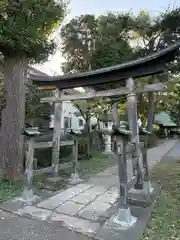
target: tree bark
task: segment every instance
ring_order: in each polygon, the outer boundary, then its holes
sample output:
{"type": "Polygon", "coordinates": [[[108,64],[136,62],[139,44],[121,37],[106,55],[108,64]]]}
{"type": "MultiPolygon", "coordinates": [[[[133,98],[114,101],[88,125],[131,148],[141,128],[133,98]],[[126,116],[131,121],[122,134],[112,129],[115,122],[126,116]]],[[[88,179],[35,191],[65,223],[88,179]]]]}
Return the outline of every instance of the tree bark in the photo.
{"type": "Polygon", "coordinates": [[[5,97],[6,101],[5,106],[2,113],[2,122],[0,132],[0,171],[4,177],[10,180],[16,180],[21,179],[22,175],[23,165],[23,158],[24,154],[23,147],[24,139],[22,133],[24,125],[25,111],[25,82],[26,78],[27,58],[22,56],[10,57],[4,56],[4,77],[5,97]]]}
{"type": "Polygon", "coordinates": [[[153,92],[149,92],[148,95],[148,121],[147,128],[149,132],[152,132],[153,128],[154,112],[153,96],[153,92]]]}

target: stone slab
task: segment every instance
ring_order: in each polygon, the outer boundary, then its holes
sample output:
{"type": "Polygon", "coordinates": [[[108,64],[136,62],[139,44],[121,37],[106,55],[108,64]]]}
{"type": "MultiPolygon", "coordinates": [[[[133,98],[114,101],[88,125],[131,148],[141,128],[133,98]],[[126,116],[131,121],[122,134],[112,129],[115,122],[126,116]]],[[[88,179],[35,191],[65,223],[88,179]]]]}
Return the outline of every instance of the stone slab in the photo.
{"type": "Polygon", "coordinates": [[[95,193],[93,196],[91,192],[84,192],[71,199],[71,201],[73,201],[75,203],[84,204],[86,205],[93,201],[97,196],[95,193]]]}
{"type": "Polygon", "coordinates": [[[106,192],[98,197],[96,200],[99,201],[111,204],[112,205],[116,203],[119,197],[119,192],[117,188],[114,187],[110,189],[106,192]]]}
{"type": "Polygon", "coordinates": [[[92,187],[93,187],[93,185],[85,184],[80,184],[76,186],[68,189],[48,199],[43,201],[37,205],[38,207],[47,209],[51,209],[51,210],[56,208],[65,202],[71,199],[82,192],[92,187]]]}
{"type": "Polygon", "coordinates": [[[94,186],[96,187],[93,187],[87,190],[82,193],[81,193],[75,197],[71,199],[74,202],[84,204],[86,205],[90,203],[91,202],[100,195],[106,192],[107,190],[107,188],[98,186],[94,186]]]}
{"type": "Polygon", "coordinates": [[[56,212],[63,214],[70,215],[74,216],[75,215],[83,208],[84,208],[85,205],[76,203],[71,201],[68,201],[66,202],[58,207],[58,208],[55,209],[56,212]]]}
{"type": "Polygon", "coordinates": [[[53,213],[50,219],[51,222],[59,222],[61,226],[65,227],[73,231],[79,232],[85,235],[93,237],[98,231],[100,227],[100,223],[88,221],[89,220],[79,219],[79,218],[66,215],[61,214],[53,213]]]}
{"type": "Polygon", "coordinates": [[[111,167],[110,167],[103,172],[107,173],[111,173],[113,175],[118,173],[117,170],[117,166],[113,166],[111,167]]]}
{"type": "Polygon", "coordinates": [[[90,204],[81,211],[79,212],[78,216],[79,216],[88,220],[95,221],[96,221],[104,216],[105,218],[106,216],[106,214],[105,214],[108,209],[111,208],[111,205],[108,203],[96,200],[90,204]]]}
{"type": "Polygon", "coordinates": [[[114,173],[108,172],[101,172],[99,173],[95,176],[106,177],[111,177],[115,174],[114,173]]]}
{"type": "MultiPolygon", "coordinates": [[[[127,230],[128,229],[125,230],[120,226],[114,223],[113,220],[115,215],[114,215],[108,220],[106,222],[100,229],[94,239],[99,240],[110,240],[108,239],[115,240],[139,240],[141,237],[143,233],[150,218],[152,210],[153,210],[155,204],[155,200],[150,206],[146,207],[130,206],[132,216],[137,217],[138,219],[137,223],[132,227],[127,230]]],[[[160,185],[158,189],[157,196],[155,197],[158,197],[160,192],[160,185]]]]}
{"type": "Polygon", "coordinates": [[[128,202],[133,205],[144,207],[145,207],[152,204],[152,203],[156,197],[158,189],[159,189],[159,185],[158,185],[155,183],[151,183],[151,185],[153,189],[153,191],[147,195],[144,190],[136,190],[132,188],[128,193],[128,202]]]}
{"type": "Polygon", "coordinates": [[[44,209],[38,208],[34,206],[26,206],[14,212],[16,214],[20,216],[28,217],[39,220],[43,221],[47,221],[51,216],[52,215],[52,211],[44,209]]]}
{"type": "Polygon", "coordinates": [[[92,184],[99,186],[103,186],[108,189],[109,188],[116,184],[119,181],[118,176],[114,175],[116,174],[112,175],[113,174],[109,175],[110,173],[104,173],[102,174],[106,174],[104,175],[108,174],[108,176],[97,176],[93,178],[92,178],[88,181],[91,185],[92,184]]]}

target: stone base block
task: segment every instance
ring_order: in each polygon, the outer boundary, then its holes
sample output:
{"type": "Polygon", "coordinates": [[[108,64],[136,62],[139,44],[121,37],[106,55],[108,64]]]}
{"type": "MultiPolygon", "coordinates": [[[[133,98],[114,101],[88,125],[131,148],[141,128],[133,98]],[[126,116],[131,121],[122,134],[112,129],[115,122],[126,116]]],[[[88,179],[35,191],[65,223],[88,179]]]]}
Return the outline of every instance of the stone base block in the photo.
{"type": "Polygon", "coordinates": [[[36,195],[34,195],[33,190],[24,190],[22,194],[22,198],[21,196],[19,200],[24,204],[27,205],[32,205],[37,203],[40,199],[40,197],[36,195]]]}
{"type": "Polygon", "coordinates": [[[71,185],[75,185],[83,182],[84,180],[80,178],[78,173],[72,173],[70,179],[69,178],[68,183],[71,185]]]}
{"type": "Polygon", "coordinates": [[[44,189],[46,189],[52,191],[57,191],[62,184],[64,180],[62,177],[48,177],[45,181],[43,188],[44,189]]]}
{"type": "Polygon", "coordinates": [[[134,205],[143,207],[147,207],[147,206],[151,205],[154,200],[156,196],[157,190],[157,185],[155,183],[151,184],[150,182],[145,182],[144,184],[144,188],[142,189],[137,189],[131,188],[128,193],[128,203],[134,205]]]}
{"type": "Polygon", "coordinates": [[[119,226],[119,228],[127,230],[128,229],[134,226],[134,225],[137,221],[137,218],[131,215],[131,211],[129,207],[126,209],[120,208],[118,209],[118,213],[112,218],[112,222],[118,226],[119,226]]]}
{"type": "MultiPolygon", "coordinates": [[[[142,207],[130,205],[131,214],[137,219],[137,221],[133,226],[128,229],[123,229],[117,224],[113,223],[114,216],[107,220],[104,225],[102,225],[94,239],[99,240],[138,240],[142,238],[142,235],[150,218],[151,214],[152,211],[154,207],[155,201],[151,205],[146,207],[142,207]]],[[[156,188],[157,192],[156,193],[156,197],[158,197],[160,193],[160,185],[156,183],[156,188]]],[[[154,183],[153,186],[154,188],[154,183]]]]}
{"type": "Polygon", "coordinates": [[[106,149],[103,153],[104,156],[109,157],[115,157],[115,153],[114,155],[113,151],[106,151],[106,149]]]}

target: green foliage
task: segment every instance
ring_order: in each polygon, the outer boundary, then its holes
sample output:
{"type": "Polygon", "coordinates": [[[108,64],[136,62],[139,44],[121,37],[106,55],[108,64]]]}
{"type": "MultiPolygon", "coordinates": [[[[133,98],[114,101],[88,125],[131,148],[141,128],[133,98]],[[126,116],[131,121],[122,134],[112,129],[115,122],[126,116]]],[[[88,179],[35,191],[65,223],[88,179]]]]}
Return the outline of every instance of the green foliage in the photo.
{"type": "Polygon", "coordinates": [[[64,73],[70,73],[76,71],[81,72],[92,69],[91,68],[91,59],[92,53],[94,50],[95,39],[97,35],[97,22],[94,15],[82,15],[71,20],[68,24],[63,27],[61,31],[62,45],[62,52],[66,60],[66,61],[63,66],[63,69],[64,73]]]}
{"type": "Polygon", "coordinates": [[[107,16],[101,16],[97,18],[92,15],[83,15],[79,17],[73,18],[68,24],[63,27],[61,34],[63,47],[62,48],[64,57],[66,59],[63,70],[65,72],[82,72],[87,70],[96,69],[103,67],[111,66],[122,62],[130,58],[132,54],[132,50],[129,44],[126,40],[127,36],[127,31],[129,20],[129,15],[120,14],[116,15],[112,14],[108,14],[107,16]]]}
{"type": "Polygon", "coordinates": [[[129,31],[128,31],[131,26],[131,19],[129,15],[127,14],[116,14],[109,13],[109,14],[104,16],[100,16],[97,20],[97,34],[94,51],[92,57],[92,68],[95,69],[107,67],[119,64],[126,61],[131,60],[133,57],[133,51],[127,39],[129,39],[129,31]]]}
{"type": "Polygon", "coordinates": [[[46,59],[49,54],[53,53],[55,46],[55,44],[50,37],[56,26],[62,22],[64,15],[65,9],[65,5],[62,1],[46,0],[27,0],[23,1],[5,0],[1,1],[0,16],[0,50],[4,55],[9,56],[24,55],[31,59],[40,61],[46,59]]]}
{"type": "Polygon", "coordinates": [[[178,77],[174,77],[170,80],[169,84],[168,91],[163,97],[161,101],[162,108],[164,108],[169,114],[172,120],[178,125],[180,125],[180,78],[178,77]]]}
{"type": "MultiPolygon", "coordinates": [[[[41,90],[37,87],[33,85],[28,85],[26,88],[26,103],[25,110],[26,120],[27,122],[31,122],[34,120],[32,119],[40,118],[49,120],[50,113],[51,109],[51,106],[47,103],[41,103],[41,98],[46,97],[48,97],[52,95],[52,92],[47,90],[41,90]]],[[[0,116],[1,114],[3,109],[5,105],[5,99],[3,82],[1,80],[0,85],[0,116]]]]}
{"type": "Polygon", "coordinates": [[[28,85],[26,91],[26,108],[25,106],[26,119],[27,121],[32,120],[35,118],[40,118],[49,120],[50,115],[51,107],[48,103],[41,103],[41,98],[46,97],[48,97],[52,95],[52,92],[47,90],[41,90],[37,88],[39,87],[32,85],[28,85]]]}
{"type": "Polygon", "coordinates": [[[93,153],[91,161],[81,161],[80,164],[80,176],[85,179],[90,177],[99,172],[103,171],[109,167],[110,167],[116,164],[117,163],[115,158],[111,158],[104,156],[104,154],[100,152],[95,152],[97,153],[93,153]]]}
{"type": "Polygon", "coordinates": [[[96,117],[98,119],[103,112],[108,111],[111,109],[111,105],[110,104],[106,104],[99,100],[93,99],[95,100],[89,99],[91,100],[79,100],[73,101],[74,106],[78,109],[78,112],[74,114],[76,114],[76,116],[82,116],[85,120],[86,122],[92,118],[90,117],[96,117]]]}
{"type": "Polygon", "coordinates": [[[18,181],[14,182],[10,181],[4,179],[3,181],[3,178],[0,182],[0,202],[6,201],[10,199],[14,198],[18,196],[20,196],[22,188],[22,182],[18,181]]]}
{"type": "MultiPolygon", "coordinates": [[[[93,69],[97,69],[102,67],[106,67],[121,63],[131,58],[133,54],[132,50],[129,44],[126,40],[128,32],[127,31],[128,25],[130,20],[129,15],[125,14],[109,14],[105,16],[101,16],[97,18],[93,15],[84,15],[75,18],[71,20],[68,24],[64,26],[61,33],[62,41],[62,51],[66,61],[65,61],[63,65],[63,69],[64,73],[82,72],[93,69]]],[[[82,101],[74,101],[74,104],[77,108],[86,121],[93,116],[99,117],[103,112],[111,109],[111,106],[109,104],[105,104],[101,101],[93,100],[86,100],[82,101]]],[[[104,88],[105,86],[101,86],[104,88]]]]}

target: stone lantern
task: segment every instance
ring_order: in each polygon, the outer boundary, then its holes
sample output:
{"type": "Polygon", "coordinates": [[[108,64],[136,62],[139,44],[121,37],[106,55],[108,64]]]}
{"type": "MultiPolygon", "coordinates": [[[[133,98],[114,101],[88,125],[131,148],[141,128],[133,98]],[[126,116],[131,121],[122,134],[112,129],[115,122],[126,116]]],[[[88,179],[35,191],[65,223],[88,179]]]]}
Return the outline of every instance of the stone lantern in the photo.
{"type": "Polygon", "coordinates": [[[111,154],[112,154],[112,139],[111,135],[112,129],[114,122],[114,121],[113,117],[111,113],[104,113],[100,118],[101,123],[101,127],[103,135],[104,135],[105,149],[104,153],[108,155],[111,154]]]}

